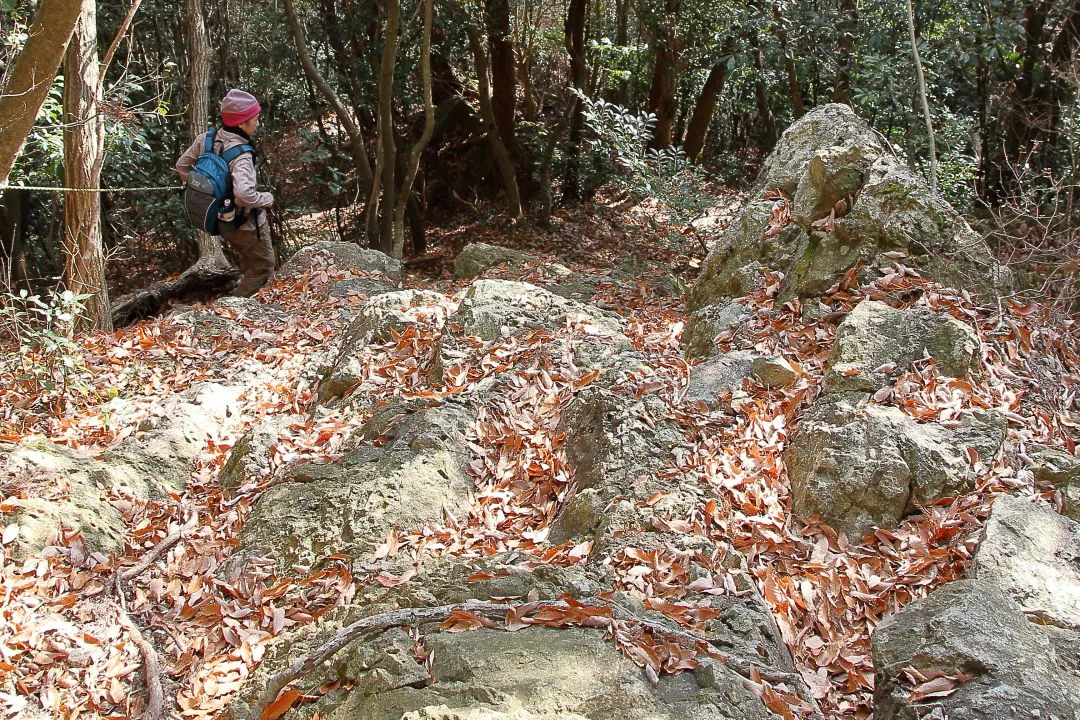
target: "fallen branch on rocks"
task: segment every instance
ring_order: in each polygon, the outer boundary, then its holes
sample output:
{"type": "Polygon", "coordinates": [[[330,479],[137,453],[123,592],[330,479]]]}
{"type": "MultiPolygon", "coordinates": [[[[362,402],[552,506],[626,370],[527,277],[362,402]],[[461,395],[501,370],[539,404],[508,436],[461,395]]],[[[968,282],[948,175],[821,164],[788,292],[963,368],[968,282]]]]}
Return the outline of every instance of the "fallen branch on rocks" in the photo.
{"type": "Polygon", "coordinates": [[[219,294],[226,291],[239,274],[236,268],[197,263],[173,279],[156,282],[143,289],[121,297],[112,303],[112,315],[113,325],[118,328],[142,318],[152,316],[171,300],[195,293],[219,294]]]}
{"type": "Polygon", "coordinates": [[[254,719],[261,718],[264,712],[292,682],[308,674],[346,647],[366,634],[396,627],[411,626],[448,619],[456,613],[468,613],[485,618],[503,620],[511,610],[522,614],[547,609],[568,611],[566,626],[584,626],[583,622],[575,622],[572,613],[583,609],[605,611],[610,619],[631,622],[651,631],[689,642],[710,656],[716,658],[744,678],[752,690],[759,686],[751,677],[753,675],[769,683],[787,683],[794,687],[796,693],[815,711],[812,717],[821,718],[809,687],[799,674],[768,670],[734,658],[713,648],[710,637],[644,617],[615,604],[596,600],[578,601],[541,601],[516,605],[473,600],[455,604],[395,610],[362,618],[343,628],[323,644],[270,678],[247,717],[254,719]]]}

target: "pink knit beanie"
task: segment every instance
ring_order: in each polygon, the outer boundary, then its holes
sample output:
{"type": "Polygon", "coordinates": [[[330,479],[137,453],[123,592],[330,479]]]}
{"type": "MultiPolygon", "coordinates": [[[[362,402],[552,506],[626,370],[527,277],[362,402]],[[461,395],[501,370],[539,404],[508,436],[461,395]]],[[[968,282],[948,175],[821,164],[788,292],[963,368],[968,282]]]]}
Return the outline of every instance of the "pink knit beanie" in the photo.
{"type": "Polygon", "coordinates": [[[231,126],[238,126],[261,112],[261,107],[253,95],[238,89],[230,89],[221,104],[220,115],[225,124],[231,126]]]}

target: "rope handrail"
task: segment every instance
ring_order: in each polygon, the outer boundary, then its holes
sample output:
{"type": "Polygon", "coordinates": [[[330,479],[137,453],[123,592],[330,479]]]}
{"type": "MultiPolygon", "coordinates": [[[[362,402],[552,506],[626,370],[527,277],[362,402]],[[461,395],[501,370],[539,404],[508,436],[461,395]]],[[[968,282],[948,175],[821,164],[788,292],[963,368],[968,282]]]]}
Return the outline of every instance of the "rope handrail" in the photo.
{"type": "Polygon", "coordinates": [[[5,185],[0,185],[0,192],[7,190],[17,190],[62,192],[105,193],[125,193],[159,191],[174,191],[183,189],[183,186],[151,186],[107,188],[80,188],[45,186],[5,185]]]}

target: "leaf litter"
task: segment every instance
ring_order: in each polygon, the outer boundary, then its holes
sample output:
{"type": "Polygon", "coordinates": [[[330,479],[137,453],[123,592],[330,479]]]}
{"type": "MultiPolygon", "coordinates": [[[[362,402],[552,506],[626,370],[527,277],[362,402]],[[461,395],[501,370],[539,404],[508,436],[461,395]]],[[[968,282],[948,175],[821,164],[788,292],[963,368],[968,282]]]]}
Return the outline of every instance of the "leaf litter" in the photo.
{"type": "MultiPolygon", "coordinates": [[[[129,612],[160,649],[169,701],[181,718],[214,718],[248,679],[275,637],[349,602],[363,583],[401,584],[413,573],[354,576],[343,557],[279,576],[272,562],[255,560],[225,580],[219,573],[253,504],[283,468],[300,461],[331,462],[348,452],[371,407],[350,399],[432,398],[465,393],[496,374],[506,386],[498,401],[481,406],[469,439],[475,488],[468,520],[392,531],[375,556],[446,554],[478,557],[515,549],[541,563],[580,563],[589,556],[591,543],[550,545],[546,533],[572,480],[558,429],[561,408],[594,379],[551,352],[551,336],[545,330],[467,346],[436,388],[427,384],[424,370],[451,307],[428,308],[407,331],[364,351],[364,378],[340,406],[317,405],[306,368],[343,330],[342,312],[360,306],[362,295],[329,296],[329,284],[356,274],[324,264],[298,280],[277,282],[259,297],[288,313],[281,327],[268,328],[217,305],[199,309],[232,323],[216,335],[167,319],[80,338],[95,387],[112,390],[73,398],[58,412],[7,378],[0,385],[0,441],[13,442],[34,434],[98,452],[134,434],[154,403],[207,380],[243,380],[242,410],[207,435],[205,450],[183,495],[148,501],[113,494],[109,499],[127,523],[124,552],[113,559],[88,552],[79,533],[65,530],[37,557],[16,561],[10,551],[17,530],[5,526],[0,547],[0,696],[8,718],[39,705],[56,718],[133,717],[145,710],[140,653],[109,599],[110,581],[184,526],[182,539],[128,585],[129,612]],[[233,444],[261,418],[291,417],[273,446],[269,471],[246,479],[235,497],[226,497],[216,480],[233,444]]],[[[998,408],[1007,414],[1014,443],[1046,442],[1075,453],[1080,379],[1076,334],[1038,305],[1008,301],[999,308],[978,307],[966,293],[943,289],[902,265],[869,286],[858,287],[852,274],[821,299],[822,319],[805,321],[799,300],[777,305],[778,274],[742,301],[754,315],[741,329],[718,337],[719,350],[752,349],[781,356],[800,372],[789,388],[768,390],[749,382],[710,408],[683,401],[690,372],[679,345],[686,318],[681,300],[657,295],[648,281],[670,266],[693,272],[701,258],[656,251],[650,268],[628,283],[601,282],[592,303],[619,311],[631,341],[649,359],[649,370],[630,377],[618,391],[663,398],[687,437],[658,475],[665,483],[695,488],[701,501],[689,514],[660,516],[661,530],[727,542],[746,557],[746,574],[765,598],[802,677],[828,717],[870,717],[874,679],[868,638],[880,620],[943,583],[964,576],[995,493],[1018,489],[1037,491],[1019,453],[995,458],[969,457],[975,491],[930,505],[895,529],[849,539],[821,523],[793,516],[781,454],[799,417],[820,392],[823,368],[839,319],[863,298],[899,306],[922,305],[973,324],[984,342],[978,380],[942,378],[930,360],[917,364],[872,398],[926,422],[950,423],[965,408],[998,408]]],[[[736,579],[712,560],[674,550],[626,547],[609,559],[618,586],[691,631],[715,612],[691,597],[696,593],[738,593],[736,579]],[[707,577],[690,578],[689,562],[716,567],[707,577]]],[[[604,627],[619,650],[644,669],[647,679],[692,668],[707,649],[604,614],[595,607],[530,609],[527,598],[500,622],[458,611],[440,625],[451,633],[496,625],[515,632],[534,624],[604,627]]],[[[588,248],[593,265],[574,262],[574,271],[589,274],[619,258],[621,239],[607,237],[614,221],[602,215],[560,220],[555,233],[573,237],[577,261],[588,248]]],[[[765,679],[751,666],[750,679],[768,708],[783,718],[803,717],[807,709],[790,686],[765,679]]],[[[911,701],[946,696],[969,677],[948,667],[937,673],[908,669],[911,701]]],[[[289,689],[263,715],[274,718],[305,698],[289,689]]],[[[495,269],[488,276],[537,280],[546,269],[495,269]]],[[[539,237],[520,239],[557,255],[564,246],[539,237]]],[[[437,278],[431,287],[453,293],[463,284],[437,278]]],[[[776,196],[776,225],[781,226],[787,200],[776,196]]],[[[4,480],[5,499],[26,491],[4,480]]]]}

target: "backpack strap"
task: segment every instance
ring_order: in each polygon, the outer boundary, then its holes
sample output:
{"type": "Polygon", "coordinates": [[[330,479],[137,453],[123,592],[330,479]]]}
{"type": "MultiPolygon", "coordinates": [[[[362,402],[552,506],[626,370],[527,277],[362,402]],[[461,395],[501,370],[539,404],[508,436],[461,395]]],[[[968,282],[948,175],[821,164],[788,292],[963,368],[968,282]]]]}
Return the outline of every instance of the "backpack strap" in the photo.
{"type": "Polygon", "coordinates": [[[244,153],[252,153],[254,156],[255,150],[250,144],[242,144],[225,151],[221,154],[222,159],[228,164],[244,153]]]}
{"type": "Polygon", "coordinates": [[[204,147],[204,153],[213,153],[213,144],[215,139],[216,133],[216,128],[210,128],[206,134],[205,138],[204,147]]]}

